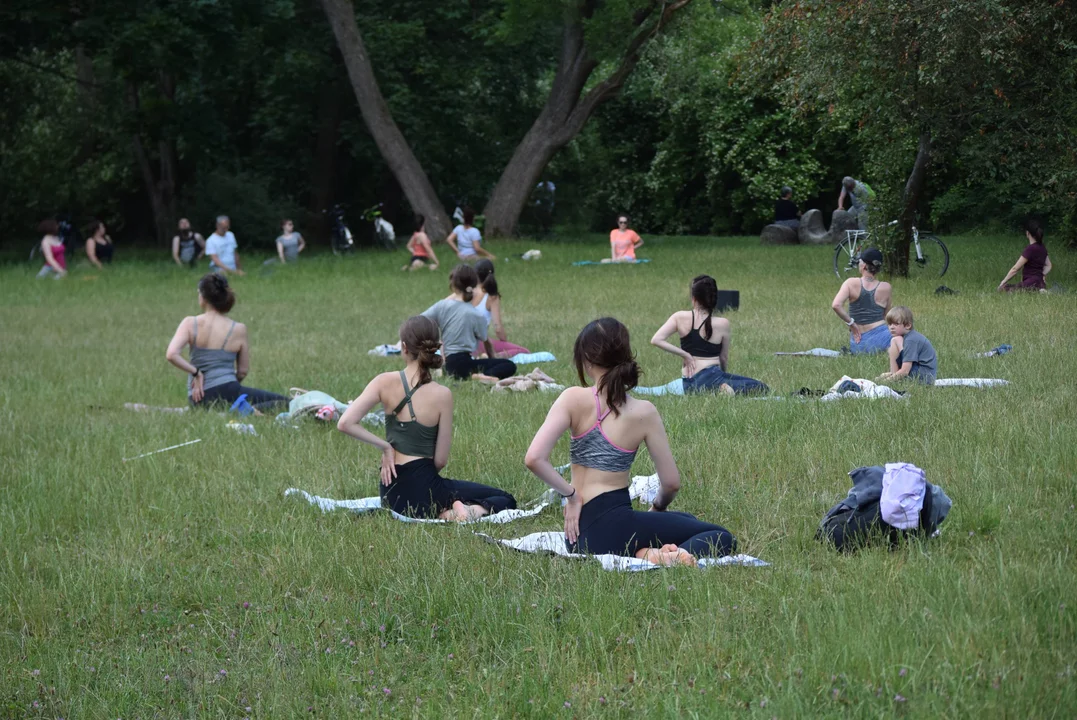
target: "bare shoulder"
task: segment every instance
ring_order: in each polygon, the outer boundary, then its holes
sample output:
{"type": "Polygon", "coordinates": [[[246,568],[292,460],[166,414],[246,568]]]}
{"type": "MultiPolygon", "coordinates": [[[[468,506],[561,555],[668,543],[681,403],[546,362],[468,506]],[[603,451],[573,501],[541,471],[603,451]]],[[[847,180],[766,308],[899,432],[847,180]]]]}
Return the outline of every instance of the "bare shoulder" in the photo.
{"type": "Polygon", "coordinates": [[[721,330],[729,330],[731,326],[731,322],[728,318],[724,317],[713,317],[712,322],[714,327],[721,330]]]}
{"type": "Polygon", "coordinates": [[[242,337],[246,337],[248,333],[248,329],[246,325],[240,322],[236,322],[233,334],[242,337]]]}
{"type": "Polygon", "coordinates": [[[659,418],[658,409],[649,401],[631,397],[626,404],[623,413],[632,419],[643,422],[649,422],[659,418]]]}

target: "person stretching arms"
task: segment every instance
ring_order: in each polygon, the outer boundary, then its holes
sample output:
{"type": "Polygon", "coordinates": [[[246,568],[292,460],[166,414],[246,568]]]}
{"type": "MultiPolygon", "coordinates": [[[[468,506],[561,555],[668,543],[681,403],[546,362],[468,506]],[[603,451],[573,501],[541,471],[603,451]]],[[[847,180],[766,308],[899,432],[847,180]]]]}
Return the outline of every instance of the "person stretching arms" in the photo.
{"type": "Polygon", "coordinates": [[[630,346],[628,329],[616,319],[606,317],[592,322],[583,329],[575,341],[574,360],[581,383],[588,378],[596,384],[592,391],[585,387],[568,388],[557,398],[524,457],[528,469],[569,501],[564,509],[565,533],[570,551],[597,554],[620,554],[666,565],[676,564],[695,565],[697,557],[730,555],[736,548],[736,540],[727,530],[686,513],[667,511],[680,488],[680,478],[662,421],[653,403],[629,397],[628,392],[638,383],[639,371],[630,346]],[[649,512],[633,510],[629,494],[630,470],[640,445],[646,445],[662,485],[649,512]],[[565,481],[549,460],[557,441],[569,431],[572,484],[565,481]]]}
{"type": "Polygon", "coordinates": [[[432,381],[431,370],[441,367],[443,360],[437,353],[440,346],[438,326],[433,320],[422,316],[408,318],[400,329],[401,352],[406,361],[405,370],[377,375],[341,416],[337,426],[339,431],[382,450],[380,494],[384,504],[396,513],[410,517],[465,521],[516,507],[515,497],[505,491],[476,483],[443,478],[439,473],[447,465],[452,439],[453,398],[450,389],[432,381]],[[386,410],[386,437],[383,441],[361,425],[362,418],[379,402],[386,410]]]}

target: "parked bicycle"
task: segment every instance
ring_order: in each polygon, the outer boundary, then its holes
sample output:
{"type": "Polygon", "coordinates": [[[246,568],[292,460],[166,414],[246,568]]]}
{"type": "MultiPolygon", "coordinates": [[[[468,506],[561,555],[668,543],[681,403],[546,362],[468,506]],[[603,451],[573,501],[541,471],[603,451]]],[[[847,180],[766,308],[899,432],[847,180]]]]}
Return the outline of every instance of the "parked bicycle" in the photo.
{"type": "Polygon", "coordinates": [[[381,212],[382,204],[380,203],[367,209],[363,213],[363,218],[373,226],[373,235],[375,242],[381,245],[388,250],[393,250],[396,246],[395,228],[383,217],[381,212]]]}
{"type": "Polygon", "coordinates": [[[346,254],[352,252],[355,248],[354,238],[346,223],[344,211],[340,204],[336,204],[327,212],[333,222],[333,226],[330,235],[332,251],[336,255],[346,254]]]}
{"type": "MultiPolygon", "coordinates": [[[[942,240],[932,233],[920,230],[914,225],[912,229],[913,239],[910,250],[909,267],[910,276],[922,275],[926,276],[936,273],[940,277],[946,273],[949,265],[949,252],[942,240]]],[[[862,230],[846,230],[844,239],[835,246],[833,265],[835,274],[841,279],[858,273],[860,256],[864,249],[868,247],[872,233],[862,230]]],[[[898,221],[888,223],[888,228],[897,227],[898,221]]]]}

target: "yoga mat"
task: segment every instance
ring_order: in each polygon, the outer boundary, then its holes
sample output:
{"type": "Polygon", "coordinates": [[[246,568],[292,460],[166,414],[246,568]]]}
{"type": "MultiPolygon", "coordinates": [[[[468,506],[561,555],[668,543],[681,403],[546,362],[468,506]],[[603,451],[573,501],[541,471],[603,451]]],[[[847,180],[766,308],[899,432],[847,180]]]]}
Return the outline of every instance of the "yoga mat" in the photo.
{"type": "MultiPolygon", "coordinates": [[[[593,555],[573,553],[569,552],[563,531],[536,532],[519,538],[507,539],[496,539],[481,533],[474,533],[490,542],[522,552],[541,554],[552,554],[561,557],[579,559],[592,559],[598,561],[603,569],[612,571],[633,572],[651,570],[667,567],[632,557],[610,554],[593,555]]],[[[746,554],[739,554],[718,558],[700,558],[696,564],[700,569],[719,566],[737,566],[760,567],[770,566],[767,562],[746,554]]]]}
{"type": "Polygon", "coordinates": [[[832,358],[842,356],[841,352],[824,348],[814,348],[808,351],[790,352],[775,352],[775,356],[808,356],[832,358]]]}
{"type": "Polygon", "coordinates": [[[612,266],[641,264],[650,262],[650,260],[645,258],[646,259],[639,259],[630,262],[626,261],[620,262],[606,262],[586,260],[573,262],[572,266],[612,266]]]}

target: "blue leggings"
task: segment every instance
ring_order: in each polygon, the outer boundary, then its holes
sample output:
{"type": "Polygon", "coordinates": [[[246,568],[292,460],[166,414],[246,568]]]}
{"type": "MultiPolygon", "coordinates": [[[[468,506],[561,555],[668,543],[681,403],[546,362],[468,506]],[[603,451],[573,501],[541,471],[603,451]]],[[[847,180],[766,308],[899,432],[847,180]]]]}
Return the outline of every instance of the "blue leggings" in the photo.
{"type": "Polygon", "coordinates": [[[569,546],[571,552],[584,552],[592,554],[615,554],[633,557],[641,548],[658,548],[666,544],[675,544],[697,557],[723,557],[736,551],[736,540],[726,528],[699,520],[689,513],[668,511],[661,512],[637,511],[633,509],[628,489],[624,488],[603,493],[587,502],[582,508],[579,523],[580,531],[577,543],[569,546]]]}
{"type": "Polygon", "coordinates": [[[731,374],[724,371],[717,365],[713,365],[698,372],[691,378],[683,378],[683,385],[684,395],[717,391],[722,384],[728,384],[737,395],[750,394],[764,394],[770,391],[768,386],[760,381],[750,378],[731,374]]]}
{"type": "Polygon", "coordinates": [[[850,350],[851,354],[871,354],[882,353],[888,351],[891,339],[891,335],[888,326],[884,324],[867,332],[861,334],[861,339],[859,343],[855,342],[850,333],[850,350]]]}

